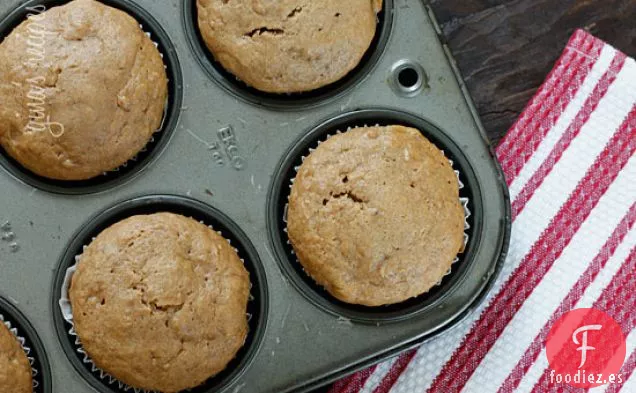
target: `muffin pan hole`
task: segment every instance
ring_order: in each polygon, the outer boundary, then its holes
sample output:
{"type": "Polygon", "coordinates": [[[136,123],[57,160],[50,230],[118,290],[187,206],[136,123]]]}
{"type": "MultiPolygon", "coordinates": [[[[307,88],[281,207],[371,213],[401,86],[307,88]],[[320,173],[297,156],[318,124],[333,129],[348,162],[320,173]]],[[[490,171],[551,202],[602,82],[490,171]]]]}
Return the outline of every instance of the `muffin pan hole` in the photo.
{"type": "MultiPolygon", "coordinates": [[[[162,55],[168,79],[168,98],[160,128],[154,134],[146,146],[132,159],[117,169],[91,179],[79,181],[69,181],[50,179],[36,174],[27,169],[7,154],[5,150],[0,147],[0,165],[11,175],[22,182],[38,189],[56,194],[77,195],[97,193],[105,191],[130,181],[157,159],[168,144],[175,129],[181,112],[183,89],[182,74],[175,48],[168,35],[157,21],[144,9],[132,1],[126,0],[99,0],[104,4],[124,11],[133,17],[140,23],[141,27],[157,45],[159,51],[162,55]]],[[[28,8],[48,9],[68,3],[68,0],[31,0],[21,5],[8,15],[0,24],[0,35],[5,37],[16,27],[25,20],[30,12],[28,8]]]]}
{"type": "Polygon", "coordinates": [[[27,357],[31,363],[33,382],[33,393],[52,393],[52,383],[49,362],[43,345],[34,328],[17,308],[0,296],[0,324],[3,323],[10,325],[11,329],[15,329],[19,337],[24,339],[22,346],[25,350],[28,349],[27,357]]]}
{"type": "MultiPolygon", "coordinates": [[[[476,176],[469,162],[460,149],[445,133],[427,121],[417,116],[404,112],[386,109],[366,109],[342,114],[319,125],[304,135],[285,153],[272,182],[268,197],[267,219],[271,244],[281,269],[301,294],[309,301],[321,309],[337,317],[361,323],[375,324],[402,321],[413,317],[433,307],[462,282],[480,241],[483,211],[480,190],[476,176]],[[344,132],[349,128],[377,125],[402,125],[417,128],[453,162],[453,168],[459,172],[458,178],[463,185],[460,191],[460,200],[465,203],[470,214],[466,217],[468,240],[465,248],[442,281],[422,295],[397,304],[377,307],[371,307],[349,304],[338,300],[317,284],[303,269],[289,243],[286,231],[286,212],[291,182],[303,160],[318,143],[339,132],[344,132]]],[[[330,200],[323,200],[323,204],[328,204],[330,200]]],[[[345,197],[356,198],[354,194],[345,197]]]]}
{"type": "Polygon", "coordinates": [[[428,79],[426,73],[420,64],[410,60],[401,60],[393,65],[390,78],[393,89],[397,95],[410,98],[417,96],[428,86],[428,79]]]}
{"type": "Polygon", "coordinates": [[[398,80],[401,86],[408,89],[413,87],[420,83],[420,78],[418,72],[413,68],[405,68],[399,72],[398,76],[398,80]]]}
{"type": "MultiPolygon", "coordinates": [[[[198,14],[195,0],[183,0],[183,21],[187,38],[195,57],[210,78],[226,91],[249,103],[277,110],[295,110],[314,107],[326,103],[343,95],[363,81],[366,76],[373,70],[384,52],[388,42],[393,24],[394,0],[384,0],[383,10],[378,14],[378,23],[375,36],[368,50],[357,67],[340,80],[327,86],[309,92],[286,94],[276,94],[263,92],[249,86],[224,69],[222,65],[216,61],[213,55],[208,49],[198,28],[198,14]]],[[[301,10],[291,16],[296,17],[301,10]]],[[[339,14],[333,16],[338,19],[339,14]]]]}
{"type": "Polygon", "coordinates": [[[59,304],[67,270],[76,263],[75,256],[83,253],[83,248],[91,242],[93,238],[108,227],[130,216],[150,214],[161,212],[170,212],[192,218],[212,227],[226,238],[237,251],[250,275],[251,289],[246,318],[249,325],[249,331],[245,344],[224,371],[211,378],[203,385],[188,391],[194,393],[210,393],[220,391],[235,381],[249,366],[256,356],[264,335],[268,309],[268,290],[264,271],[257,253],[247,237],[229,218],[217,210],[201,202],[189,198],[172,195],[150,195],[127,200],[105,210],[94,217],[75,234],[64,253],[55,272],[51,304],[56,332],[64,353],[78,373],[99,393],[117,393],[129,391],[117,381],[102,377],[99,369],[95,369],[78,350],[81,346],[76,342],[77,337],[69,333],[72,327],[64,318],[59,304]]]}

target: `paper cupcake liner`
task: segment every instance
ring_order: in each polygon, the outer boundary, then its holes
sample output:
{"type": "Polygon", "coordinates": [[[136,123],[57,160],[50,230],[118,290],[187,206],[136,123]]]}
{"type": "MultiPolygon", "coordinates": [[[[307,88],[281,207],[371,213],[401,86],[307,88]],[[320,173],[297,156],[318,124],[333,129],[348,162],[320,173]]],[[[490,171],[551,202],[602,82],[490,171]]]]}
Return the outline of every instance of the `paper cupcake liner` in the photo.
{"type": "MultiPolygon", "coordinates": [[[[66,333],[75,338],[74,343],[76,347],[76,352],[82,355],[82,362],[90,366],[91,371],[94,375],[98,376],[100,380],[108,385],[116,385],[119,389],[127,392],[130,391],[136,393],[162,393],[157,391],[141,389],[129,385],[119,380],[104,370],[96,366],[82,346],[80,339],[75,329],[73,320],[72,307],[69,296],[69,290],[72,278],[80,261],[82,254],[74,256],[75,264],[66,269],[64,278],[61,289],[60,298],[58,302],[63,318],[71,327],[66,333]]],[[[237,254],[244,265],[245,261],[241,256],[238,249],[232,245],[231,240],[225,237],[221,231],[217,231],[210,224],[206,226],[224,238],[237,254]]],[[[250,333],[250,328],[249,323],[253,317],[251,313],[247,313],[248,331],[245,337],[243,346],[250,333]]],[[[250,279],[250,290],[248,302],[254,301],[254,297],[252,294],[252,284],[250,279]]],[[[89,245],[83,245],[83,253],[89,245]]],[[[202,221],[198,222],[204,225],[206,224],[202,221]]],[[[190,391],[192,389],[186,389],[184,392],[190,391]]],[[[95,240],[94,236],[91,240],[91,242],[95,240]]]]}
{"type": "MultiPolygon", "coordinates": [[[[459,199],[464,211],[464,233],[463,246],[451,263],[451,267],[447,271],[433,287],[441,285],[444,278],[451,274],[453,265],[460,260],[460,255],[464,253],[468,244],[470,236],[469,233],[471,228],[468,219],[472,214],[468,206],[470,200],[467,196],[462,196],[462,191],[465,187],[460,178],[460,171],[455,168],[453,160],[449,159],[448,160],[457,178],[459,191],[459,199]]],[[[308,149],[309,154],[314,152],[319,145],[334,136],[361,127],[349,127],[344,132],[339,130],[334,134],[327,134],[326,138],[318,140],[314,146],[308,149]]],[[[289,187],[290,191],[287,196],[287,201],[284,207],[282,221],[287,224],[287,217],[289,204],[289,200],[295,177],[290,178],[289,187]]],[[[290,246],[290,251],[296,262],[302,265],[298,259],[288,236],[288,229],[286,225],[283,230],[287,237],[286,244],[290,246]]],[[[294,166],[294,171],[297,175],[301,165],[294,166]]],[[[301,156],[301,162],[304,162],[308,154],[301,156]]],[[[445,156],[445,150],[440,149],[445,156]]],[[[381,127],[377,123],[374,127],[381,127]]],[[[303,271],[308,274],[304,268],[303,271]]],[[[366,124],[364,127],[368,127],[366,124]]],[[[426,293],[421,294],[425,295],[426,293]]]]}
{"type": "Polygon", "coordinates": [[[26,345],[26,339],[21,334],[17,327],[13,326],[9,318],[0,313],[0,323],[3,323],[16,338],[20,344],[22,349],[26,354],[29,362],[31,366],[31,370],[33,389],[34,393],[40,392],[39,391],[40,384],[37,378],[40,372],[35,366],[35,359],[33,355],[30,347],[26,345]]]}
{"type": "MultiPolygon", "coordinates": [[[[130,165],[134,165],[138,161],[138,157],[140,153],[147,152],[150,145],[155,142],[155,135],[156,135],[163,131],[163,128],[167,119],[169,103],[169,94],[165,100],[162,118],[159,126],[152,134],[150,138],[144,146],[132,157],[128,159],[125,163],[114,169],[103,172],[101,176],[106,176],[112,173],[119,172],[122,168],[126,168],[130,165]]],[[[143,25],[139,23],[139,27],[152,42],[157,49],[162,60],[164,59],[164,55],[159,49],[159,44],[153,40],[151,33],[146,31],[143,25]]],[[[168,70],[168,66],[164,63],[164,70],[168,70]]],[[[167,79],[168,85],[171,79],[167,79]]],[[[168,75],[167,71],[166,75],[168,75]]]]}

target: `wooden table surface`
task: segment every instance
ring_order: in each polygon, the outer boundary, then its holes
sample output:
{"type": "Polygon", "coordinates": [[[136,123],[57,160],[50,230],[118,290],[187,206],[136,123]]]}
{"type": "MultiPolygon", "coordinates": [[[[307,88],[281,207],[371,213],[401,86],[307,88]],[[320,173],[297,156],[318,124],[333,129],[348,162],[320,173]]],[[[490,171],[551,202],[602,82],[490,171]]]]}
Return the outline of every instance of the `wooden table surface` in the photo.
{"type": "MultiPolygon", "coordinates": [[[[552,68],[575,29],[582,28],[612,45],[632,57],[636,56],[636,0],[428,0],[435,12],[448,44],[451,48],[478,110],[489,137],[495,147],[524,108],[552,68]]],[[[313,393],[328,392],[327,387],[313,393]]],[[[418,0],[395,0],[399,3],[418,0]]]]}
{"type": "MultiPolygon", "coordinates": [[[[490,139],[495,146],[521,112],[550,71],[576,28],[583,28],[632,57],[636,56],[636,0],[428,0],[435,12],[448,44],[454,55],[475,103],[490,139]]],[[[417,0],[395,0],[400,2],[417,0]]]]}

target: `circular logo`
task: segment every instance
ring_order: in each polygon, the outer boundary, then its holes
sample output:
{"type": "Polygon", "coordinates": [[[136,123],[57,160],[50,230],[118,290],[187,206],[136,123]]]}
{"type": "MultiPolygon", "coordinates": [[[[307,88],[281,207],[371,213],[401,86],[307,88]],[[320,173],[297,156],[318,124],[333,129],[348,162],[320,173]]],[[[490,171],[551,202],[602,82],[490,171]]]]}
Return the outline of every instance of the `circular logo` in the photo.
{"type": "Polygon", "coordinates": [[[546,350],[550,368],[549,378],[551,385],[558,384],[566,384],[576,387],[587,388],[594,387],[609,383],[621,382],[622,376],[618,374],[626,355],[625,337],[619,324],[612,318],[604,312],[591,308],[579,309],[568,312],[558,319],[551,329],[547,337],[546,350]]]}

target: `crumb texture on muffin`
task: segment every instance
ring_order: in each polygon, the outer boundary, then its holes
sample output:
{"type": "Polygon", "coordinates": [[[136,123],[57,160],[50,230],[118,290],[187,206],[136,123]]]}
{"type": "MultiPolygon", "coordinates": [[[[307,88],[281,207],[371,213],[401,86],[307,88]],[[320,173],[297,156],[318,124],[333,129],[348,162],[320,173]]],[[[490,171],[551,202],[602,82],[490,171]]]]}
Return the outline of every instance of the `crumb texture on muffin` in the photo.
{"type": "Polygon", "coordinates": [[[244,344],[248,328],[246,312],[250,288],[249,275],[236,252],[225,239],[208,227],[192,219],[170,213],[159,213],[145,216],[133,216],[117,223],[100,233],[83,252],[69,290],[75,327],[83,348],[95,364],[121,381],[133,387],[170,393],[198,386],[224,369],[244,344]]]}
{"type": "Polygon", "coordinates": [[[35,174],[56,180],[86,180],[118,168],[136,155],[148,142],[161,123],[167,95],[167,76],[159,51],[134,18],[123,12],[93,0],[74,0],[62,6],[52,8],[24,21],[0,43],[0,144],[10,156],[35,174]]]}
{"type": "Polygon", "coordinates": [[[0,320],[0,392],[15,393],[32,393],[32,374],[30,364],[26,354],[17,339],[0,320]]]}
{"type": "Polygon", "coordinates": [[[371,45],[377,26],[377,14],[382,10],[383,0],[327,0],[315,1],[293,0],[232,0],[228,1],[210,0],[197,0],[198,20],[199,29],[208,48],[224,68],[249,85],[264,92],[277,93],[292,93],[309,91],[328,85],[341,79],[357,66],[371,45]]]}
{"type": "Polygon", "coordinates": [[[416,129],[399,126],[358,128],[333,136],[323,143],[305,159],[298,172],[291,191],[287,220],[289,237],[300,262],[311,277],[337,298],[345,302],[370,306],[398,303],[426,292],[444,276],[463,244],[464,213],[460,203],[457,178],[447,158],[416,129]]]}

